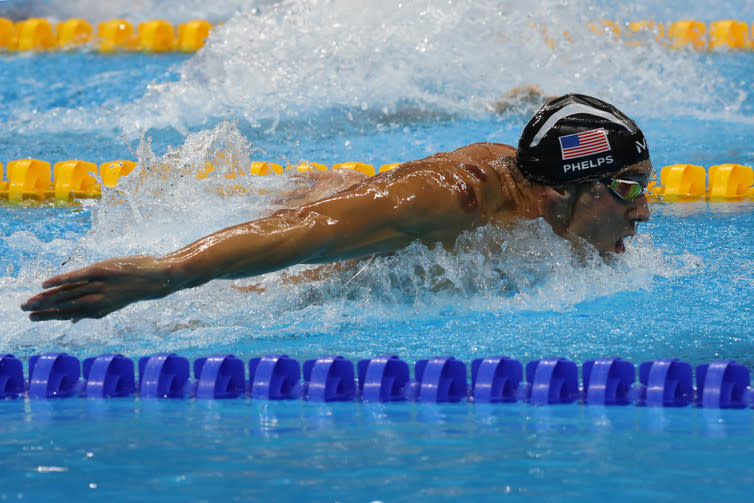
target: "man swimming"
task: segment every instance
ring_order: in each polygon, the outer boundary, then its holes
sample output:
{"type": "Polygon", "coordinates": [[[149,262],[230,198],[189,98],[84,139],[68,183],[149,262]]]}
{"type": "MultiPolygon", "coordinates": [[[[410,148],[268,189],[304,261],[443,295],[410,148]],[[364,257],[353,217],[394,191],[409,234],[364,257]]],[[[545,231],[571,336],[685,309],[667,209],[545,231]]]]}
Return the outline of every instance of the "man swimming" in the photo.
{"type": "Polygon", "coordinates": [[[279,210],[270,216],[221,230],[163,257],[136,256],[110,259],[48,279],[42,286],[47,290],[29,299],[21,307],[35,320],[99,318],[137,301],[161,298],[182,289],[194,287],[218,278],[234,279],[259,275],[299,264],[317,264],[395,252],[416,240],[428,246],[451,246],[461,232],[489,224],[503,225],[517,218],[546,220],[558,235],[576,241],[586,241],[602,254],[624,252],[624,238],[635,234],[637,223],[647,221],[650,215],[644,194],[652,171],[646,140],[635,123],[612,105],[589,96],[570,94],[555,99],[544,105],[524,128],[517,149],[504,144],[478,143],[403,164],[395,169],[364,180],[330,196],[289,209],[279,210]]]}

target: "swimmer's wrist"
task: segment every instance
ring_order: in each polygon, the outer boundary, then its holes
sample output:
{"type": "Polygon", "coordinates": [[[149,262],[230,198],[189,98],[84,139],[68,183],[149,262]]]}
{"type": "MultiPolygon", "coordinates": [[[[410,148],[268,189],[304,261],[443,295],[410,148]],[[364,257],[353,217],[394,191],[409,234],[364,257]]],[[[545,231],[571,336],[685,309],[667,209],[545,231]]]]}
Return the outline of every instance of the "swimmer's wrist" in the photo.
{"type": "Polygon", "coordinates": [[[181,274],[179,265],[174,260],[163,258],[158,258],[156,261],[159,279],[158,294],[158,298],[164,297],[184,288],[180,283],[181,274]]]}
{"type": "Polygon", "coordinates": [[[175,257],[164,257],[158,260],[161,278],[160,279],[160,287],[161,297],[163,297],[181,290],[198,286],[206,282],[208,280],[203,280],[190,272],[190,265],[186,260],[182,260],[175,257]]]}

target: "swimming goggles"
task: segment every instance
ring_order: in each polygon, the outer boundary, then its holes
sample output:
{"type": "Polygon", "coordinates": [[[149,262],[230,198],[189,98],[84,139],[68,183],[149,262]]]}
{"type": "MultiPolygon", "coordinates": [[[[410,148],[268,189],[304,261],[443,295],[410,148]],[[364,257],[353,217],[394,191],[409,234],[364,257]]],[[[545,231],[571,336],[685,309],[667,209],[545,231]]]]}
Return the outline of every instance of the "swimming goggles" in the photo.
{"type": "Polygon", "coordinates": [[[601,180],[617,197],[624,201],[630,202],[646,194],[647,190],[647,186],[637,181],[628,179],[615,178],[611,179],[601,180]]]}

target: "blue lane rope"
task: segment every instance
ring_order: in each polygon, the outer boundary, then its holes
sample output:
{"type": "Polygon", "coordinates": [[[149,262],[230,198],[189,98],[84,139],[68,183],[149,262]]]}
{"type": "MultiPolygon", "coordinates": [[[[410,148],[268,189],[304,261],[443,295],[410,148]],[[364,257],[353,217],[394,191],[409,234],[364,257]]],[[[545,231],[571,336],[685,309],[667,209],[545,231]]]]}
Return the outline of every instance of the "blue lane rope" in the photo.
{"type": "Polygon", "coordinates": [[[120,354],[106,354],[82,360],[65,353],[50,353],[29,357],[28,380],[24,378],[22,361],[9,354],[0,355],[0,398],[46,399],[71,397],[106,398],[112,397],[226,399],[250,397],[255,400],[282,400],[301,399],[319,402],[348,401],[375,402],[408,401],[424,403],[464,402],[485,403],[525,402],[535,405],[578,403],[593,405],[631,405],[657,407],[749,408],[754,405],[749,368],[733,361],[717,361],[697,366],[694,373],[691,364],[675,359],[658,359],[641,363],[637,372],[634,364],[619,358],[605,358],[586,361],[580,366],[583,386],[579,387],[579,365],[564,358],[553,358],[530,361],[524,367],[520,361],[504,356],[493,356],[471,361],[471,383],[467,381],[467,364],[452,357],[437,357],[416,361],[411,379],[409,364],[394,355],[379,356],[354,363],[340,356],[328,356],[302,363],[285,355],[272,355],[250,359],[248,365],[231,354],[220,354],[195,360],[192,366],[187,358],[171,353],[162,353],[140,358],[137,363],[140,380],[136,380],[134,361],[120,354]]]}

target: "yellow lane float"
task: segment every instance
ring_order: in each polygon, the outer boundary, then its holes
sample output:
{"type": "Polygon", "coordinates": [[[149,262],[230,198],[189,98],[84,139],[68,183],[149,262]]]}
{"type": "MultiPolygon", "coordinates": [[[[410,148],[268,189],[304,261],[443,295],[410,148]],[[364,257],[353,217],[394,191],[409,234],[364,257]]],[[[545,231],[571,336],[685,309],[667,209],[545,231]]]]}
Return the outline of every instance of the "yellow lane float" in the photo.
{"type": "Polygon", "coordinates": [[[0,18],[0,50],[15,50],[17,46],[17,41],[16,28],[13,22],[5,18],[0,18]]]}
{"type": "Polygon", "coordinates": [[[260,176],[265,176],[275,174],[282,174],[283,170],[282,166],[280,164],[265,162],[255,161],[251,163],[250,174],[260,176]]]}
{"type": "Polygon", "coordinates": [[[17,42],[16,46],[17,50],[22,51],[34,50],[39,51],[48,50],[56,47],[56,40],[52,26],[46,19],[38,18],[32,18],[16,23],[16,30],[17,42]]]}
{"type": "Polygon", "coordinates": [[[166,52],[174,50],[176,43],[176,39],[173,26],[165,20],[152,20],[138,25],[138,31],[139,49],[146,52],[166,52]]]}
{"type": "Polygon", "coordinates": [[[7,166],[7,171],[6,175],[8,179],[7,197],[9,202],[16,203],[24,199],[29,198],[41,200],[45,198],[51,191],[51,168],[49,162],[33,159],[10,161],[7,166]]]}
{"type": "Polygon", "coordinates": [[[96,38],[99,50],[107,53],[122,50],[133,50],[137,48],[138,44],[138,39],[135,34],[134,29],[132,24],[125,20],[117,19],[98,23],[96,38]]]}
{"type": "Polygon", "coordinates": [[[710,200],[715,200],[738,199],[745,197],[751,192],[754,184],[754,172],[751,167],[737,164],[723,164],[710,167],[708,173],[709,178],[708,189],[708,196],[710,200]]]}
{"type": "Polygon", "coordinates": [[[129,160],[119,160],[115,161],[111,161],[100,164],[99,172],[103,185],[111,188],[116,186],[120,177],[127,176],[135,167],[137,163],[129,160]]]}
{"type": "Polygon", "coordinates": [[[705,196],[706,190],[706,172],[703,166],[688,164],[676,164],[663,167],[660,173],[660,177],[661,187],[654,187],[653,191],[658,195],[662,195],[663,199],[667,201],[684,201],[700,199],[705,196]]]}
{"type": "Polygon", "coordinates": [[[710,23],[709,30],[709,49],[716,49],[725,48],[730,49],[741,49],[750,48],[749,31],[748,25],[744,22],[732,20],[724,20],[710,23]]]}
{"type": "Polygon", "coordinates": [[[706,25],[701,22],[689,20],[675,22],[671,24],[668,31],[668,36],[670,40],[671,47],[677,49],[684,48],[690,46],[695,49],[703,49],[706,45],[705,39],[706,33],[706,25]]]}
{"type": "Polygon", "coordinates": [[[89,43],[93,38],[93,28],[87,21],[80,19],[72,19],[56,24],[57,44],[60,49],[69,49],[76,48],[89,43]]]}
{"type": "Polygon", "coordinates": [[[333,164],[332,169],[349,169],[361,172],[369,176],[374,176],[375,172],[374,166],[366,163],[358,162],[346,162],[342,163],[333,164]]]}
{"type": "Polygon", "coordinates": [[[73,197],[84,198],[88,198],[99,197],[101,193],[100,186],[92,174],[96,175],[97,171],[97,167],[94,163],[77,160],[70,160],[56,163],[53,168],[54,179],[53,192],[54,199],[58,201],[71,201],[73,197]]]}
{"type": "Polygon", "coordinates": [[[209,22],[202,20],[193,20],[186,23],[180,24],[177,29],[178,37],[176,49],[182,52],[195,52],[202,48],[213,27],[209,22]]]}

